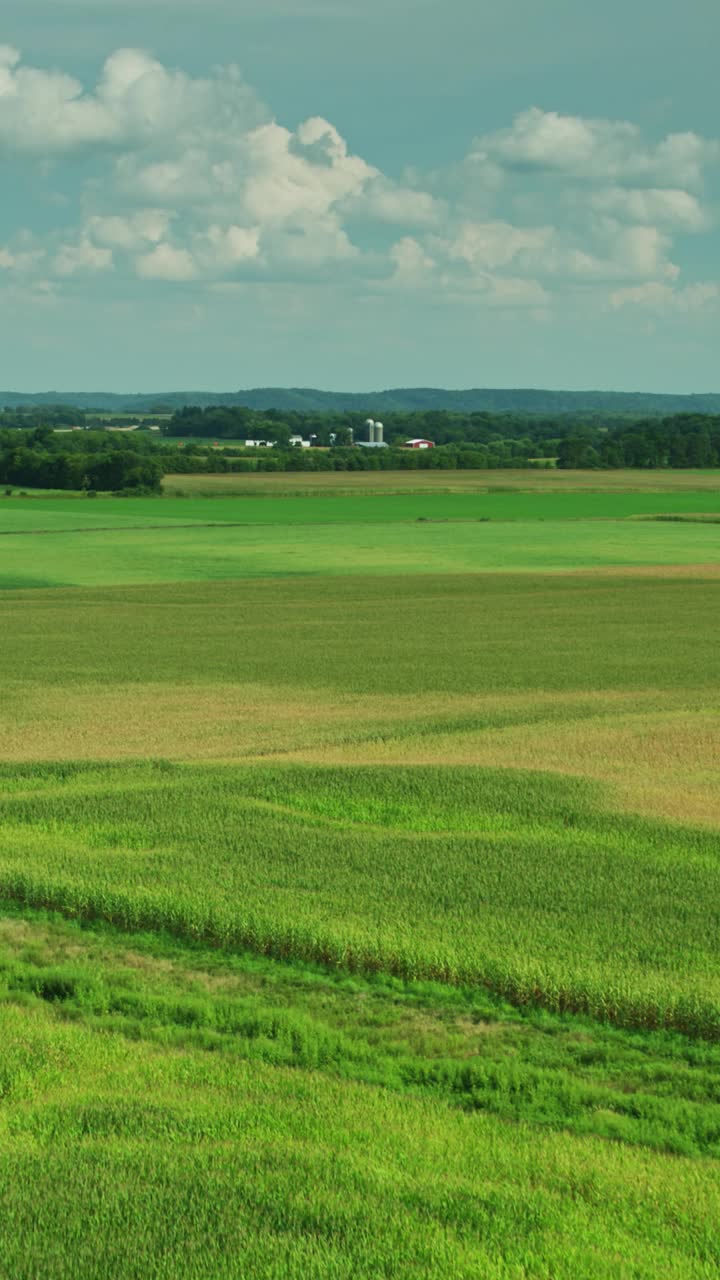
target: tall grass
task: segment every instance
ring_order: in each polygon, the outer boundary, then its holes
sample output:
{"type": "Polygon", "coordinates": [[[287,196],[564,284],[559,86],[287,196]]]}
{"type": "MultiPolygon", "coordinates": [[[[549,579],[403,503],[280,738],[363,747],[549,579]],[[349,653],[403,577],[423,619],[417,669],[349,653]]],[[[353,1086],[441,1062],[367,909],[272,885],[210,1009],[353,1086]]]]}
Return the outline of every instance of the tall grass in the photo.
{"type": "Polygon", "coordinates": [[[720,977],[716,921],[720,911],[719,836],[601,813],[594,788],[582,782],[516,772],[462,769],[325,769],[304,767],[46,768],[7,768],[0,781],[6,793],[0,848],[0,892],[18,902],[136,929],[163,929],[183,937],[346,969],[485,986],[515,1004],[581,1012],[625,1026],[668,1027],[713,1039],[720,1037],[720,977]]]}
{"type": "Polygon", "coordinates": [[[187,1049],[179,1052],[59,1024],[51,1012],[0,1007],[3,1056],[0,1070],[7,1117],[0,1131],[0,1255],[4,1272],[15,1280],[99,1280],[111,1274],[119,1280],[200,1280],[351,1279],[435,1280],[532,1276],[556,1280],[605,1280],[708,1277],[720,1267],[716,1226],[720,1205],[719,1166],[539,1130],[476,1114],[461,1114],[435,1098],[414,1098],[297,1069],[290,1070],[187,1049]]]}
{"type": "Polygon", "coordinates": [[[720,1156],[720,1128],[718,1118],[720,1047],[665,1033],[629,1034],[587,1019],[517,1010],[481,988],[451,988],[435,983],[402,982],[382,975],[367,979],[263,959],[248,953],[229,954],[171,942],[165,934],[130,935],[23,913],[0,923],[0,1000],[38,1007],[41,1001],[63,1019],[174,1049],[198,1049],[278,1066],[291,1066],[398,1091],[420,1092],[470,1111],[482,1110],[548,1127],[604,1137],[689,1155],[720,1156]]]}

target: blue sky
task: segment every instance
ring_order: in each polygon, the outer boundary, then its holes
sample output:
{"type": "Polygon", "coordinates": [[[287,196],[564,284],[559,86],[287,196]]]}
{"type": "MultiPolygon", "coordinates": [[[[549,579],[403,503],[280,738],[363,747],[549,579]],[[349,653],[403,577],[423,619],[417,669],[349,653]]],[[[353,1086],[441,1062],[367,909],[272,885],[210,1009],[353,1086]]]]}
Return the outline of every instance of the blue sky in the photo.
{"type": "Polygon", "coordinates": [[[716,361],[720,316],[720,130],[714,98],[720,13],[714,0],[608,0],[601,6],[580,0],[258,0],[4,0],[0,25],[0,387],[18,390],[232,388],[273,384],[362,390],[401,385],[582,387],[679,391],[720,390],[716,361]]]}

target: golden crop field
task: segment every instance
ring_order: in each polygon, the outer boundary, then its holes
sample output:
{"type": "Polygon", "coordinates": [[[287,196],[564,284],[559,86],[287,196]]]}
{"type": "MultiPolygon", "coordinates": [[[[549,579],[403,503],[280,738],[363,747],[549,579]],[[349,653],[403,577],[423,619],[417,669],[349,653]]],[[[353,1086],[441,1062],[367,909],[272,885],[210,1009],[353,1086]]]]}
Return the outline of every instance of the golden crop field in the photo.
{"type": "Polygon", "coordinates": [[[547,467],[531,470],[505,469],[459,471],[437,470],[331,472],[266,472],[212,475],[191,474],[167,475],[162,484],[167,494],[183,493],[201,496],[251,494],[426,493],[476,493],[505,491],[536,492],[718,492],[718,472],[710,470],[616,470],[603,472],[563,470],[547,467]]]}

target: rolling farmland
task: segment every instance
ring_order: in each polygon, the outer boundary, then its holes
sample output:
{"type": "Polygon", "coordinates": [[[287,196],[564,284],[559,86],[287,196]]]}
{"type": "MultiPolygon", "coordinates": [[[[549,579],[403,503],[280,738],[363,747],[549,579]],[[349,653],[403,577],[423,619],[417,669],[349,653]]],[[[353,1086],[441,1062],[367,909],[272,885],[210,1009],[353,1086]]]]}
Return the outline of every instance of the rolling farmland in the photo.
{"type": "Polygon", "coordinates": [[[0,596],[5,674],[0,720],[0,1019],[5,1050],[0,1070],[0,1253],[11,1276],[424,1277],[708,1277],[718,1273],[720,997],[720,726],[715,697],[720,673],[720,483],[713,473],[534,474],[474,475],[257,476],[177,478],[177,486],[202,496],[129,499],[27,496],[0,500],[0,596]],[[138,1239],[131,1258],[124,1249],[129,1220],[138,1239]],[[85,1224],[107,1250],[95,1258],[85,1224]]]}

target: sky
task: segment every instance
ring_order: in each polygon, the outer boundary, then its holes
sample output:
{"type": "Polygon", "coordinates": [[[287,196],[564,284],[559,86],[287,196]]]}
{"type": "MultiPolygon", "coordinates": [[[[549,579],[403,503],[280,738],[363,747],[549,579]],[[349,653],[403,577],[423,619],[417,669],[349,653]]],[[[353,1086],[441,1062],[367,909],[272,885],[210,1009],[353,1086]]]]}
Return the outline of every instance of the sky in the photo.
{"type": "Polygon", "coordinates": [[[292,385],[356,391],[408,386],[720,391],[720,124],[716,104],[717,0],[471,0],[3,0],[0,24],[0,390],[158,391],[292,385]]]}

